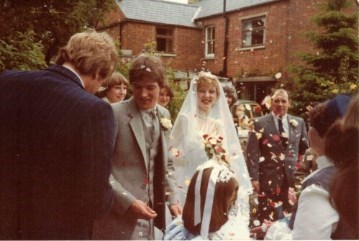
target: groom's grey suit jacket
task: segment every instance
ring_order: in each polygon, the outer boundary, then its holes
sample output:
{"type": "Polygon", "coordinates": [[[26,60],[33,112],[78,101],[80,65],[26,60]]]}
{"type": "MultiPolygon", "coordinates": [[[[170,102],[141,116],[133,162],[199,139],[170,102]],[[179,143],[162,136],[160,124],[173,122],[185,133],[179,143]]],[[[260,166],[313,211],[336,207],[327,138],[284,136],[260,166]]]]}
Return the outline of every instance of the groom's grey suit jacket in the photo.
{"type": "MultiPolygon", "coordinates": [[[[129,100],[112,105],[114,111],[116,126],[116,139],[112,162],[112,174],[110,178],[110,182],[115,192],[114,204],[110,212],[104,220],[108,224],[100,226],[112,229],[103,232],[113,233],[113,238],[118,239],[124,235],[130,235],[136,223],[136,220],[133,214],[127,211],[133,201],[137,199],[149,204],[151,198],[148,193],[149,186],[147,182],[147,178],[149,163],[149,159],[146,153],[145,133],[144,133],[140,111],[139,111],[133,98],[129,100]]],[[[164,171],[161,177],[161,184],[153,187],[154,189],[162,191],[162,198],[160,210],[156,209],[158,216],[154,219],[164,219],[162,220],[154,220],[164,224],[165,206],[165,197],[170,204],[178,202],[178,199],[174,192],[175,188],[174,169],[172,161],[168,160],[168,149],[167,145],[170,130],[164,128],[159,122],[160,128],[159,150],[155,162],[161,165],[164,171]]],[[[171,119],[168,110],[158,105],[157,108],[158,121],[162,118],[171,119]]],[[[111,239],[111,237],[102,237],[106,239],[111,239]]]]}

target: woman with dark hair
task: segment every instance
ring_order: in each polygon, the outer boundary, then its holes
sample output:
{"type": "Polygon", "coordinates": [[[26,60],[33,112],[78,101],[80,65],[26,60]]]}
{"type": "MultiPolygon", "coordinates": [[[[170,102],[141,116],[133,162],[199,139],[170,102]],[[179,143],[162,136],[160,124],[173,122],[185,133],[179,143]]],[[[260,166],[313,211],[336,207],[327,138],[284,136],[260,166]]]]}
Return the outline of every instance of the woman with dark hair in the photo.
{"type": "Polygon", "coordinates": [[[231,208],[235,205],[239,186],[237,181],[232,171],[225,165],[220,165],[213,161],[209,161],[199,166],[192,178],[188,190],[182,217],[177,217],[167,228],[165,233],[164,240],[181,240],[198,239],[211,240],[215,239],[226,240],[238,240],[249,239],[249,231],[244,219],[235,217],[231,208]]]}
{"type": "Polygon", "coordinates": [[[233,104],[237,101],[237,97],[236,90],[233,88],[228,86],[224,86],[223,89],[228,105],[230,109],[232,108],[233,104]]]}
{"type": "Polygon", "coordinates": [[[337,171],[333,179],[330,191],[330,201],[339,214],[339,222],[337,227],[331,237],[334,239],[359,239],[359,211],[358,207],[359,199],[359,178],[359,165],[358,167],[359,155],[359,93],[353,99],[349,106],[348,111],[342,120],[338,122],[328,131],[325,148],[326,155],[332,160],[337,168],[337,171]]]}
{"type": "Polygon", "coordinates": [[[158,100],[158,104],[159,104],[164,107],[167,108],[171,100],[173,99],[174,95],[172,90],[171,87],[166,84],[160,90],[160,95],[158,100]]]}

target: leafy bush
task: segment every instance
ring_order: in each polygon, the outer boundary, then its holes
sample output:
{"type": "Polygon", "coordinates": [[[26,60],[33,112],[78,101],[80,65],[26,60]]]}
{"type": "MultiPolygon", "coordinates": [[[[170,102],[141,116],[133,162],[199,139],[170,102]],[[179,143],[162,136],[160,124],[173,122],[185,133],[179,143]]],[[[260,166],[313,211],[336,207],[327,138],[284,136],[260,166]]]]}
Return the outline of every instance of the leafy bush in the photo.
{"type": "Polygon", "coordinates": [[[30,70],[36,69],[40,69],[46,67],[45,58],[43,51],[43,46],[41,42],[34,42],[34,35],[35,35],[33,31],[28,31],[24,33],[16,32],[11,38],[7,38],[4,40],[0,40],[0,71],[7,69],[30,70]]]}

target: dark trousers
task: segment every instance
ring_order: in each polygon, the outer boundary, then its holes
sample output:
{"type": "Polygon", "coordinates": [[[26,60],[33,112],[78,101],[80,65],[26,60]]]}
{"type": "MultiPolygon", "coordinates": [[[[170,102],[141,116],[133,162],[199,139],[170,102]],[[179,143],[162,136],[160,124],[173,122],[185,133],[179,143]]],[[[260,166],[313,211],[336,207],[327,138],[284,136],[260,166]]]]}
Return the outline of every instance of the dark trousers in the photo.
{"type": "Polygon", "coordinates": [[[272,221],[275,221],[284,217],[283,212],[290,212],[291,206],[288,201],[288,185],[286,180],[284,180],[282,186],[277,188],[273,191],[264,192],[258,195],[258,212],[257,219],[262,223],[264,219],[272,221]]]}

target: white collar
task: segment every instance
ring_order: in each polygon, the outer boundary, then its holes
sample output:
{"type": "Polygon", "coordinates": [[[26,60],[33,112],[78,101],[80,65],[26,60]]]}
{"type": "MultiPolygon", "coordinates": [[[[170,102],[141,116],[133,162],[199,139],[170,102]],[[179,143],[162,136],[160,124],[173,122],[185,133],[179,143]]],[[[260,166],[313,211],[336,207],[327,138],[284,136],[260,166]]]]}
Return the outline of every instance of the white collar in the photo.
{"type": "Polygon", "coordinates": [[[70,66],[65,63],[66,64],[61,65],[64,67],[70,70],[71,71],[79,78],[81,83],[83,87],[85,87],[84,84],[84,83],[82,79],[78,73],[70,66]]]}
{"type": "MultiPolygon", "coordinates": [[[[273,111],[271,112],[272,116],[276,119],[279,119],[279,117],[275,115],[273,111]]],[[[285,115],[283,115],[281,119],[284,120],[286,119],[288,115],[287,116],[287,112],[285,115]]]]}
{"type": "Polygon", "coordinates": [[[158,111],[157,108],[157,104],[155,107],[150,109],[144,110],[140,110],[141,113],[151,114],[149,113],[154,112],[156,115],[158,111]]]}
{"type": "Polygon", "coordinates": [[[317,162],[318,169],[314,171],[301,181],[302,184],[308,179],[313,176],[321,170],[327,167],[334,166],[334,163],[325,156],[323,155],[321,156],[319,156],[316,160],[316,164],[317,162]]]}

